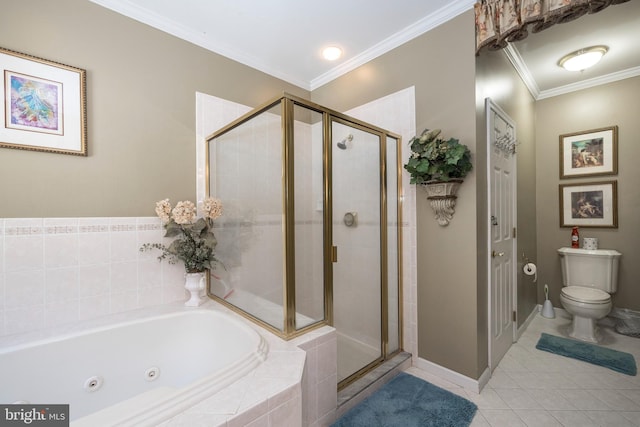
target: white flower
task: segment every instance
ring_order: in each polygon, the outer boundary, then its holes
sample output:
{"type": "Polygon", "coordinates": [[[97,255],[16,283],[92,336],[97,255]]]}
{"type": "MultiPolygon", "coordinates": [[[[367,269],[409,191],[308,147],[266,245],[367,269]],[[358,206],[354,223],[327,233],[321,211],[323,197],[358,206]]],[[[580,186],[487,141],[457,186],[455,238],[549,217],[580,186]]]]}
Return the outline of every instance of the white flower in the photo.
{"type": "Polygon", "coordinates": [[[156,203],[155,211],[157,215],[165,224],[169,222],[170,218],[171,209],[172,209],[170,202],[169,204],[169,199],[165,199],[156,203]]]}
{"type": "Polygon", "coordinates": [[[182,225],[192,223],[196,215],[196,209],[194,204],[190,201],[180,201],[172,211],[173,220],[178,224],[182,225]]]}
{"type": "Polygon", "coordinates": [[[214,220],[220,217],[223,213],[222,202],[218,199],[209,197],[204,199],[202,209],[204,217],[209,219],[214,220]]]}

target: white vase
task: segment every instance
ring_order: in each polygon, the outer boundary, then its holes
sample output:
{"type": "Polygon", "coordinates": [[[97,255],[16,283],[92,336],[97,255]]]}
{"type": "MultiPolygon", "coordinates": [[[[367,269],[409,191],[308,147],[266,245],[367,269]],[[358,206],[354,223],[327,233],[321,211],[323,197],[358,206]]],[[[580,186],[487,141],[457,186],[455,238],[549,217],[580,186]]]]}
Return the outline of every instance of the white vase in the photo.
{"type": "Polygon", "coordinates": [[[202,297],[202,292],[205,288],[205,272],[197,272],[195,273],[185,273],[185,288],[190,294],[190,298],[185,302],[185,306],[194,307],[202,305],[207,299],[202,297]]]}

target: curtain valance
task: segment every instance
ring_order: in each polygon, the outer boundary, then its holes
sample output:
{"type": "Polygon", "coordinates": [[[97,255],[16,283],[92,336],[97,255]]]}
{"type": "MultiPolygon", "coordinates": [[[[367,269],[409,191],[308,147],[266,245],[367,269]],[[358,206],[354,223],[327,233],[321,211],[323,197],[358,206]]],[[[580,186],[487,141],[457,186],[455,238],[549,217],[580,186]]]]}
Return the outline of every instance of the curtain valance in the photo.
{"type": "Polygon", "coordinates": [[[527,37],[530,29],[533,33],[539,32],[556,24],[568,22],[587,14],[596,13],[611,5],[623,3],[630,0],[482,0],[474,4],[476,29],[476,55],[483,49],[498,50],[503,48],[510,42],[521,40],[527,37]]]}

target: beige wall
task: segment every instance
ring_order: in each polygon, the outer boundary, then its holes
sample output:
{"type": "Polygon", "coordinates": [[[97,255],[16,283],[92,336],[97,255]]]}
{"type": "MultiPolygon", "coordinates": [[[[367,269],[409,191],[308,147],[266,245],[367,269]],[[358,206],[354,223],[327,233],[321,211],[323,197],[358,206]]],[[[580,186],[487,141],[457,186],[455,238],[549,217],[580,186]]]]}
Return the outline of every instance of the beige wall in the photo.
{"type": "MultiPolygon", "coordinates": [[[[257,105],[284,91],[308,98],[308,92],[82,0],[32,1],[26,13],[22,2],[15,0],[5,3],[0,18],[0,46],[87,69],[88,79],[89,154],[88,158],[4,149],[0,158],[1,198],[13,202],[0,204],[0,217],[113,216],[134,216],[153,215],[153,202],[166,197],[176,200],[195,197],[195,91],[199,91],[247,105],[257,105]]],[[[438,226],[423,193],[419,191],[417,211],[419,357],[477,379],[487,367],[486,276],[479,264],[477,247],[483,247],[483,235],[477,233],[479,219],[484,222],[481,196],[485,178],[480,166],[467,177],[460,191],[454,219],[447,228],[438,226]]],[[[476,145],[475,74],[473,11],[468,11],[422,36],[391,51],[352,72],[312,92],[313,101],[343,111],[413,85],[416,89],[416,130],[440,127],[445,135],[459,138],[480,160],[484,155],[476,145]]]]}
{"type": "Polygon", "coordinates": [[[0,148],[0,201],[0,217],[152,216],[155,201],[168,197],[175,201],[195,198],[195,92],[199,91],[250,106],[256,106],[284,91],[308,98],[307,91],[188,43],[84,0],[32,0],[27,8],[22,0],[3,1],[0,17],[0,47],[87,69],[88,157],[82,157],[0,148]]]}
{"type": "MultiPolygon", "coordinates": [[[[477,115],[479,129],[478,140],[486,145],[485,98],[489,97],[509,115],[516,125],[517,147],[517,258],[517,300],[518,326],[522,325],[535,308],[537,303],[537,285],[530,276],[525,276],[522,271],[523,261],[522,253],[532,262],[536,263],[536,176],[535,101],[509,61],[504,51],[493,52],[485,51],[476,59],[477,115]]],[[[486,185],[480,185],[478,190],[486,192],[486,185]]]]}
{"type": "MultiPolygon", "coordinates": [[[[466,179],[460,190],[454,218],[447,228],[438,226],[424,193],[419,189],[417,202],[418,300],[418,356],[473,378],[478,378],[487,366],[486,278],[478,273],[477,252],[477,218],[476,173],[472,172],[466,179]]],[[[442,128],[444,135],[458,138],[476,152],[474,27],[472,11],[469,11],[374,60],[346,75],[314,91],[312,97],[314,101],[338,110],[344,110],[410,86],[415,86],[417,131],[427,128],[442,128]]]]}
{"type": "MultiPolygon", "coordinates": [[[[597,237],[601,248],[616,249],[622,253],[618,291],[613,298],[614,306],[636,310],[640,310],[640,253],[638,240],[640,236],[640,192],[637,187],[640,182],[640,169],[637,164],[640,153],[640,121],[637,116],[640,109],[640,76],[609,84],[538,101],[536,105],[537,213],[539,281],[541,285],[548,283],[553,306],[560,307],[561,272],[557,248],[570,245],[571,228],[560,228],[559,223],[559,202],[558,185],[566,183],[584,183],[608,180],[618,180],[618,229],[581,228],[580,237],[597,237]],[[559,179],[559,135],[614,125],[619,129],[618,175],[575,179],[559,179]]],[[[538,300],[542,301],[544,297],[539,290],[538,300]]]]}

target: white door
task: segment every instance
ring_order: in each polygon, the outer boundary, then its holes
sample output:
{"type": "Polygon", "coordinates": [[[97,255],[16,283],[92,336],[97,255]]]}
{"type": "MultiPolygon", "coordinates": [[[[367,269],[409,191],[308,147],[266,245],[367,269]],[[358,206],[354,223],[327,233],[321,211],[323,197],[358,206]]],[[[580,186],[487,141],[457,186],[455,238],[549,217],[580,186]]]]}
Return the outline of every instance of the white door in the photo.
{"type": "Polygon", "coordinates": [[[489,205],[489,243],[488,247],[489,297],[489,361],[492,372],[515,340],[517,331],[516,314],[516,266],[517,262],[516,247],[516,193],[517,185],[515,145],[516,137],[515,125],[508,115],[487,97],[486,103],[489,162],[488,173],[489,205]]]}

